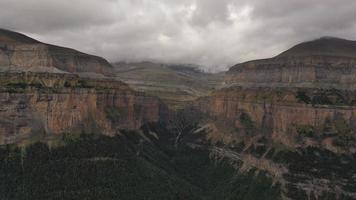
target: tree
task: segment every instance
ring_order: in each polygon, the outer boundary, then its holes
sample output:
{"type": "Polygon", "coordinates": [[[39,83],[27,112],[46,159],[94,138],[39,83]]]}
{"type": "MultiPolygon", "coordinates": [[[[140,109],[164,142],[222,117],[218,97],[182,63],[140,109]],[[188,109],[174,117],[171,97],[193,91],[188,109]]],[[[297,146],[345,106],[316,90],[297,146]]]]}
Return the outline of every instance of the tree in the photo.
{"type": "Polygon", "coordinates": [[[199,116],[199,111],[193,108],[184,108],[186,109],[179,110],[173,113],[173,114],[170,118],[168,123],[168,127],[174,135],[174,145],[176,149],[184,136],[191,134],[195,131],[201,118],[200,114],[199,116]]]}

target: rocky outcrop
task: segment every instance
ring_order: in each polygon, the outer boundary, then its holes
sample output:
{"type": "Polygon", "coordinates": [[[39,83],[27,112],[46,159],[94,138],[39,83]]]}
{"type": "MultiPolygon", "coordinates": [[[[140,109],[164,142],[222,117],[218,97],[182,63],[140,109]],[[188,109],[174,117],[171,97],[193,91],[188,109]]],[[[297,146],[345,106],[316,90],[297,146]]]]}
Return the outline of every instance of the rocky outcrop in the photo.
{"type": "Polygon", "coordinates": [[[37,41],[22,34],[0,29],[0,143],[15,143],[26,139],[32,139],[39,135],[49,137],[68,132],[98,132],[106,134],[113,134],[118,133],[120,129],[135,129],[140,127],[143,123],[159,121],[166,110],[159,99],[131,89],[126,83],[108,77],[113,77],[113,68],[105,59],[87,54],[71,49],[47,44],[37,41]]]}
{"type": "Polygon", "coordinates": [[[71,49],[47,44],[37,41],[22,34],[6,30],[0,29],[0,68],[6,68],[7,70],[22,71],[35,71],[60,72],[80,73],[85,72],[100,74],[108,76],[112,75],[113,69],[111,65],[104,59],[99,57],[90,55],[71,49]]]}
{"type": "Polygon", "coordinates": [[[213,92],[210,96],[199,99],[195,104],[199,109],[210,116],[206,127],[208,140],[226,148],[214,155],[219,160],[228,159],[242,173],[248,173],[252,171],[254,174],[265,173],[273,179],[274,185],[279,185],[281,192],[281,199],[356,199],[356,192],[353,188],[355,181],[356,173],[353,166],[355,162],[356,148],[356,120],[355,65],[355,59],[350,55],[342,54],[316,56],[312,55],[305,55],[298,51],[291,55],[288,51],[279,57],[267,60],[253,61],[235,66],[228,72],[226,77],[227,87],[213,92]]]}
{"type": "Polygon", "coordinates": [[[334,38],[322,38],[317,40],[300,44],[271,59],[246,62],[232,67],[227,73],[225,79],[225,87],[213,93],[210,97],[202,98],[198,104],[201,110],[219,119],[227,121],[245,136],[250,135],[266,134],[273,140],[294,148],[303,144],[322,146],[326,147],[333,151],[339,151],[337,143],[345,143],[349,145],[342,145],[345,151],[356,151],[355,144],[356,100],[354,90],[356,86],[356,42],[334,38]]]}
{"type": "Polygon", "coordinates": [[[317,40],[300,44],[273,58],[261,60],[251,61],[233,66],[227,73],[225,80],[225,85],[265,86],[288,87],[304,87],[323,88],[356,89],[356,42],[334,38],[322,38],[317,40]]]}
{"type": "Polygon", "coordinates": [[[39,134],[43,134],[49,136],[71,131],[90,132],[100,132],[106,134],[115,134],[121,129],[135,129],[140,127],[143,123],[159,121],[164,108],[158,98],[148,96],[142,93],[135,92],[122,82],[117,81],[81,79],[75,75],[27,73],[7,74],[1,75],[0,100],[0,143],[13,143],[18,142],[23,139],[27,139],[39,134]]]}
{"type": "Polygon", "coordinates": [[[201,99],[199,105],[200,109],[207,113],[220,119],[226,120],[246,134],[256,135],[261,134],[267,134],[277,141],[287,145],[293,147],[297,144],[296,140],[302,132],[309,128],[313,135],[327,138],[330,136],[348,134],[352,135],[356,130],[355,124],[356,118],[355,93],[347,91],[338,91],[337,95],[343,95],[336,97],[335,91],[297,88],[280,88],[276,89],[266,88],[250,88],[234,87],[232,88],[226,88],[215,92],[212,96],[201,99]],[[344,98],[344,103],[339,99],[344,98]]]}

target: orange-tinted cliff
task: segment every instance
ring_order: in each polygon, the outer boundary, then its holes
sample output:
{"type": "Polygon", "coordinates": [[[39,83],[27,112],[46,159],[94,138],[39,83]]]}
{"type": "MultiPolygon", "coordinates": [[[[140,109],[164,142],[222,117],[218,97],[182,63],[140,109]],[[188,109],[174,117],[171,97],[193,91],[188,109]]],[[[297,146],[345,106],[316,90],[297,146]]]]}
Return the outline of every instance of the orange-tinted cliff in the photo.
{"type": "Polygon", "coordinates": [[[226,87],[214,92],[211,96],[201,99],[198,104],[201,110],[219,119],[227,120],[241,132],[254,135],[259,134],[268,134],[277,141],[294,147],[298,137],[306,132],[312,132],[326,140],[321,143],[334,140],[336,135],[353,135],[356,130],[355,124],[356,120],[356,95],[354,91],[356,84],[356,42],[332,38],[323,38],[315,41],[300,44],[274,58],[249,62],[236,65],[229,70],[225,79],[226,87]]]}
{"type": "Polygon", "coordinates": [[[60,74],[37,73],[33,74],[29,73],[12,74],[2,74],[0,92],[0,143],[13,143],[22,139],[26,139],[34,135],[41,134],[49,135],[62,133],[72,131],[94,131],[101,132],[105,134],[113,134],[117,133],[119,129],[132,129],[139,128],[144,122],[158,122],[163,111],[164,113],[164,107],[158,98],[149,96],[142,93],[135,92],[122,82],[106,80],[102,81],[86,79],[60,74]]]}
{"type": "Polygon", "coordinates": [[[225,80],[226,85],[272,86],[289,87],[291,86],[300,87],[331,88],[329,87],[344,89],[356,89],[356,42],[352,41],[335,38],[323,38],[316,40],[299,44],[273,58],[260,60],[251,61],[233,66],[227,73],[225,80]]]}
{"type": "Polygon", "coordinates": [[[292,146],[295,145],[293,136],[297,136],[299,128],[310,127],[314,131],[321,136],[327,132],[329,135],[347,130],[354,132],[356,129],[355,125],[356,119],[355,93],[346,91],[336,92],[332,90],[325,90],[294,88],[280,88],[276,89],[266,88],[250,88],[234,87],[232,88],[227,88],[214,92],[212,96],[200,100],[200,108],[211,115],[228,121],[237,128],[248,134],[257,135],[262,133],[271,136],[278,141],[292,146]],[[310,103],[303,102],[299,96],[302,90],[310,99],[310,103]],[[246,127],[246,121],[251,124],[246,127]],[[244,130],[249,128],[253,128],[253,130],[244,130]],[[244,120],[242,116],[247,116],[244,120]],[[328,99],[327,103],[324,99],[328,99]]]}
{"type": "Polygon", "coordinates": [[[0,143],[13,143],[33,137],[39,134],[49,136],[72,131],[87,132],[100,132],[106,134],[115,134],[121,129],[134,129],[140,127],[144,122],[158,122],[165,111],[164,106],[159,99],[133,90],[125,83],[108,77],[112,76],[112,67],[105,59],[89,55],[70,49],[50,45],[39,42],[21,34],[5,30],[0,30],[0,143]],[[90,74],[89,78],[86,74],[90,74]]]}

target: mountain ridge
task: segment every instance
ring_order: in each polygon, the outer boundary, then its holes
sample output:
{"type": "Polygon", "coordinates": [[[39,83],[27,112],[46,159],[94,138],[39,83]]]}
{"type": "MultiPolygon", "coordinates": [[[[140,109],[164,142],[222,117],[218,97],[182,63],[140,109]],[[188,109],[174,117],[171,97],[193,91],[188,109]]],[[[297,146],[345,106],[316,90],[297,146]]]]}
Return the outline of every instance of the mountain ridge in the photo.
{"type": "Polygon", "coordinates": [[[356,57],[356,41],[336,37],[328,36],[324,36],[317,39],[301,43],[296,45],[276,56],[275,58],[285,57],[292,56],[304,56],[302,55],[312,56],[316,55],[317,56],[327,55],[336,56],[345,56],[356,57]]]}
{"type": "Polygon", "coordinates": [[[87,72],[99,74],[106,76],[112,76],[113,68],[109,62],[103,58],[78,51],[74,49],[44,43],[31,38],[23,34],[3,29],[0,29],[0,66],[7,66],[11,68],[8,70],[23,71],[30,70],[27,68],[32,68],[31,71],[35,71],[39,67],[45,67],[49,72],[56,69],[71,73],[80,73],[87,72]]]}
{"type": "Polygon", "coordinates": [[[328,37],[298,44],[276,56],[271,58],[250,61],[234,65],[227,72],[224,82],[226,86],[233,85],[247,85],[262,86],[275,85],[275,87],[301,87],[322,88],[335,87],[341,89],[356,89],[356,41],[328,37]]]}
{"type": "Polygon", "coordinates": [[[173,108],[180,108],[189,102],[192,101],[201,96],[208,95],[213,89],[218,87],[223,77],[223,73],[217,74],[206,73],[197,68],[190,65],[181,65],[175,64],[173,65],[149,62],[139,62],[137,63],[117,63],[113,64],[115,67],[115,74],[118,79],[127,82],[135,89],[139,91],[143,91],[149,94],[160,97],[163,101],[173,108]]]}

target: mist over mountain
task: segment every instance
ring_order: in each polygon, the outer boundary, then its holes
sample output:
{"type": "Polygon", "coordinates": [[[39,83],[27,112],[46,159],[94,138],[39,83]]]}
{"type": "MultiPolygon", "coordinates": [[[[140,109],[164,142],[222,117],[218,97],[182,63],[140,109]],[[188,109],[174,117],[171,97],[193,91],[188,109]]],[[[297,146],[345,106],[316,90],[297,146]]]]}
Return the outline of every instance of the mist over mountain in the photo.
{"type": "Polygon", "coordinates": [[[32,0],[1,0],[0,5],[0,200],[81,200],[86,199],[119,200],[236,200],[356,200],[356,37],[356,2],[349,0],[334,1],[268,0],[264,1],[230,0],[182,0],[178,1],[148,0],[86,0],[64,1],[32,0]]]}
{"type": "Polygon", "coordinates": [[[178,64],[191,63],[201,65],[214,71],[222,71],[237,63],[274,56],[293,45],[301,42],[311,40],[326,35],[355,40],[355,2],[351,0],[343,0],[339,1],[327,0],[322,4],[318,1],[299,1],[269,0],[265,1],[227,0],[218,1],[212,0],[173,0],[169,1],[159,0],[128,1],[110,0],[101,1],[93,0],[76,0],[74,6],[72,1],[57,2],[42,0],[2,0],[0,4],[0,27],[25,33],[38,40],[62,46],[69,46],[78,50],[103,57],[113,63],[123,61],[131,62],[152,61],[163,63],[174,63],[178,64]]]}

